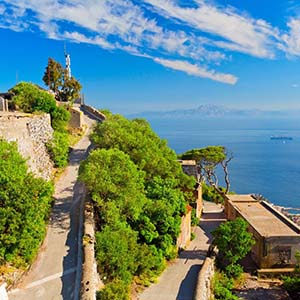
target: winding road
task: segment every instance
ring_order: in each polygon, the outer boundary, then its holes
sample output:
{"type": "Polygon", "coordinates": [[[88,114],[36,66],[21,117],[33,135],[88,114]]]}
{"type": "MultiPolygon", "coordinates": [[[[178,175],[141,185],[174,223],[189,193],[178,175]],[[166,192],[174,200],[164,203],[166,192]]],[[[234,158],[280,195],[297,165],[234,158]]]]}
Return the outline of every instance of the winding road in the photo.
{"type": "Polygon", "coordinates": [[[9,300],[56,300],[60,299],[69,300],[79,300],[82,259],[81,246],[84,196],[84,189],[82,184],[77,181],[78,171],[80,163],[87,155],[90,146],[90,142],[88,137],[93,124],[96,122],[84,114],[84,122],[87,126],[87,130],[82,138],[74,147],[70,155],[70,161],[68,166],[55,185],[55,200],[48,227],[46,236],[38,256],[36,260],[17,288],[9,292],[9,300]]]}
{"type": "Polygon", "coordinates": [[[189,246],[185,251],[181,252],[178,258],[170,264],[160,277],[157,283],[144,290],[139,296],[138,300],[193,300],[194,293],[197,283],[198,275],[212,240],[211,231],[218,227],[221,222],[223,222],[225,217],[221,206],[216,204],[204,201],[204,205],[203,214],[200,223],[195,230],[195,234],[196,238],[192,241],[189,246]]]}

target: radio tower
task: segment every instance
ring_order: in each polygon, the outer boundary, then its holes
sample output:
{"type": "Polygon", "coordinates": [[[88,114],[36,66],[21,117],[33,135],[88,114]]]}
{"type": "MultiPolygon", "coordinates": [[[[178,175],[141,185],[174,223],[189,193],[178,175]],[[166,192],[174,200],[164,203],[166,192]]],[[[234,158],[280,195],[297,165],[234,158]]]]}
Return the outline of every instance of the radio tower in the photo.
{"type": "Polygon", "coordinates": [[[66,76],[67,78],[65,79],[70,79],[71,77],[71,63],[70,54],[67,53],[66,48],[66,42],[64,46],[64,50],[66,65],[66,76]]]}

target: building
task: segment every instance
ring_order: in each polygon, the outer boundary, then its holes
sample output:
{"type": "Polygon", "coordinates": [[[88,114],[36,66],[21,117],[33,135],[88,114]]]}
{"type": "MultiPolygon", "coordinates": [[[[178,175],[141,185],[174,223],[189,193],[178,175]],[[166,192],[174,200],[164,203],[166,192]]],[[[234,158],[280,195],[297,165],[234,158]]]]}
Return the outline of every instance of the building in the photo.
{"type": "Polygon", "coordinates": [[[0,93],[0,112],[7,112],[9,109],[8,104],[9,102],[12,98],[12,94],[8,93],[0,93]]]}
{"type": "Polygon", "coordinates": [[[259,268],[276,268],[294,266],[296,262],[295,255],[297,251],[300,251],[300,227],[295,224],[265,201],[256,200],[252,195],[226,195],[225,204],[225,213],[228,220],[233,220],[238,217],[241,217],[249,223],[249,230],[253,235],[257,243],[252,248],[251,254],[254,261],[255,261],[259,268]]]}

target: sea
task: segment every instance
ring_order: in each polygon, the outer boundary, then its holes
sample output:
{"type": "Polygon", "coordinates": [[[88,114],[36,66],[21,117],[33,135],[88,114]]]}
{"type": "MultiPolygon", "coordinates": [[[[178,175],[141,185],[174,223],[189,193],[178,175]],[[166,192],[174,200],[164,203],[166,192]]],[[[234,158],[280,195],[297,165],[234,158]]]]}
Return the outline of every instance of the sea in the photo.
{"type": "MultiPolygon", "coordinates": [[[[231,190],[240,194],[260,194],[265,198],[276,205],[285,207],[300,208],[300,118],[285,119],[227,118],[209,118],[203,119],[195,117],[185,118],[151,117],[147,119],[155,132],[162,138],[167,140],[170,147],[178,154],[193,148],[198,148],[205,147],[209,145],[223,145],[231,152],[234,158],[230,163],[229,168],[231,186],[231,190]],[[293,140],[277,140],[271,139],[271,136],[284,136],[291,137],[293,140]]],[[[218,172],[221,180],[222,173],[218,172]]]]}

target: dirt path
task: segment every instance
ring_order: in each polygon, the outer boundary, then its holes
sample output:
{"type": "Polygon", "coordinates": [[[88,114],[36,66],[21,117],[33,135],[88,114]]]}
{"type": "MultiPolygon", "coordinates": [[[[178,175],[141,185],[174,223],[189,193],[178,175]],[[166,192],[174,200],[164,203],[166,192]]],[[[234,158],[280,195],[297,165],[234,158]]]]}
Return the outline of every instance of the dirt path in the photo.
{"type": "Polygon", "coordinates": [[[91,127],[94,121],[85,116],[85,122],[89,128],[83,137],[75,146],[70,156],[70,162],[64,173],[57,182],[55,186],[55,202],[47,230],[47,234],[41,250],[36,261],[17,289],[9,292],[9,300],[36,300],[79,299],[81,267],[81,247],[82,225],[82,209],[84,198],[84,194],[82,186],[77,181],[78,172],[80,161],[86,157],[90,143],[88,136],[91,127]]]}
{"type": "Polygon", "coordinates": [[[211,237],[210,232],[220,224],[224,217],[219,206],[208,203],[207,202],[204,206],[204,211],[200,226],[197,226],[195,231],[196,237],[190,244],[187,250],[182,252],[179,256],[163,273],[156,284],[152,285],[139,295],[139,300],[192,300],[198,276],[199,271],[204,260],[211,241],[211,237]]]}

